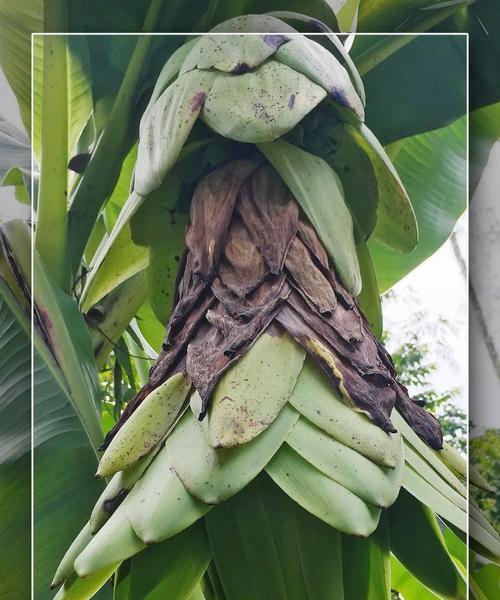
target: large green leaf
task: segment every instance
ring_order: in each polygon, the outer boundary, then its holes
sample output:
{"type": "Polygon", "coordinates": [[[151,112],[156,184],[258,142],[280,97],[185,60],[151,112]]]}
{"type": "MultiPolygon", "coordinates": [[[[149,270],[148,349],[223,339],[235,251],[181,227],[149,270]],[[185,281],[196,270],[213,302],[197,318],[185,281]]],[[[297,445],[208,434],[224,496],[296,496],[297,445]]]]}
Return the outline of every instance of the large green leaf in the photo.
{"type": "Polygon", "coordinates": [[[366,110],[366,123],[384,145],[395,140],[443,127],[465,114],[467,93],[466,66],[466,36],[419,36],[373,69],[363,78],[368,100],[366,110]]]}
{"type": "Polygon", "coordinates": [[[26,179],[26,184],[30,180],[31,164],[31,153],[30,144],[26,134],[18,129],[4,118],[0,115],[0,183],[2,183],[5,176],[13,167],[19,168],[26,179]]]}
{"type": "Polygon", "coordinates": [[[346,598],[359,598],[365,600],[389,600],[391,595],[390,539],[387,514],[383,514],[375,532],[365,539],[352,536],[342,535],[343,575],[345,594],[346,598]]]}
{"type": "Polygon", "coordinates": [[[473,584],[471,581],[471,589],[475,589],[479,588],[484,595],[485,600],[490,600],[498,597],[500,590],[500,567],[493,564],[487,564],[472,572],[471,577],[473,584]]]}
{"type": "Polygon", "coordinates": [[[121,566],[113,600],[163,600],[167,598],[178,600],[189,600],[211,559],[210,550],[203,522],[199,522],[172,538],[159,544],[153,544],[121,566]]]}
{"type": "Polygon", "coordinates": [[[102,440],[102,431],[97,412],[98,392],[97,372],[89,334],[85,323],[74,300],[53,286],[39,257],[35,253],[34,268],[34,276],[35,286],[34,300],[42,316],[43,326],[50,342],[56,359],[64,375],[72,403],[84,426],[93,445],[97,447],[102,440]]]}
{"type": "Polygon", "coordinates": [[[77,143],[88,120],[93,110],[92,78],[88,44],[88,38],[81,36],[70,36],[66,38],[67,48],[67,76],[68,98],[68,151],[70,156],[75,152],[77,143]]]}
{"type": "Polygon", "coordinates": [[[4,1],[0,4],[0,63],[18,100],[22,119],[27,131],[31,130],[31,32],[43,31],[43,0],[21,0],[15,3],[4,1]]]}
{"type": "MultiPolygon", "coordinates": [[[[358,19],[358,31],[365,32],[414,31],[417,26],[431,14],[441,8],[445,8],[450,5],[456,5],[457,10],[464,4],[463,0],[410,0],[363,0],[360,4],[358,19]]],[[[419,29],[416,31],[425,31],[426,29],[419,29]]]]}
{"type": "Polygon", "coordinates": [[[258,598],[271,598],[278,600],[295,600],[327,598],[331,600],[343,600],[342,562],[340,533],[305,511],[280,490],[267,476],[263,474],[232,499],[211,511],[206,517],[207,529],[216,567],[227,600],[252,600],[258,598]]]}
{"type": "MultiPolygon", "coordinates": [[[[45,13],[43,0],[17,2],[15,7],[7,2],[3,2],[0,7],[1,21],[0,63],[17,98],[22,119],[27,132],[31,132],[31,102],[33,98],[33,136],[35,157],[40,158],[40,136],[42,105],[43,53],[43,37],[38,35],[33,38],[33,55],[31,45],[31,34],[34,33],[66,30],[64,13],[60,2],[52,2],[45,13]],[[33,65],[33,80],[31,69],[33,65]]],[[[67,92],[68,130],[68,143],[70,150],[74,148],[77,139],[92,109],[92,93],[89,72],[87,41],[82,37],[67,38],[67,69],[64,88],[67,92]]],[[[62,89],[60,84],[57,88],[61,98],[65,95],[65,91],[61,94],[62,89]]]]}
{"type": "Polygon", "coordinates": [[[4,543],[9,547],[0,568],[0,595],[5,598],[15,598],[28,597],[30,592],[30,497],[31,493],[30,458],[30,436],[31,414],[30,403],[31,379],[31,359],[28,317],[22,314],[14,298],[1,279],[0,284],[0,348],[1,352],[0,369],[0,534],[4,543]],[[17,319],[22,319],[24,326],[17,319]]]}
{"type": "Polygon", "coordinates": [[[500,100],[500,73],[497,67],[500,56],[500,13],[496,0],[478,0],[462,11],[456,12],[447,24],[450,31],[466,31],[469,35],[470,57],[470,105],[472,110],[500,100]]]}
{"type": "MultiPolygon", "coordinates": [[[[70,31],[94,32],[103,33],[111,32],[120,33],[139,32],[144,22],[150,3],[139,3],[135,0],[110,0],[106,3],[96,2],[90,11],[87,0],[71,0],[68,15],[68,22],[70,31]]],[[[157,31],[164,32],[183,32],[192,30],[193,25],[202,17],[207,9],[208,0],[186,0],[182,2],[168,2],[164,0],[162,10],[158,20],[157,31]]]]}
{"type": "Polygon", "coordinates": [[[445,128],[411,137],[388,147],[388,152],[393,161],[411,200],[417,220],[419,232],[419,242],[414,251],[403,255],[391,250],[372,239],[367,242],[374,264],[381,293],[388,289],[436,251],[449,237],[457,220],[465,209],[467,196],[466,175],[467,170],[466,135],[466,120],[462,118],[445,128]]]}
{"type": "MultiPolygon", "coordinates": [[[[33,373],[34,395],[34,442],[35,580],[35,597],[47,600],[52,597],[49,586],[58,563],[98,495],[101,485],[91,478],[96,462],[95,455],[79,419],[73,410],[66,391],[61,385],[57,368],[43,340],[35,331],[33,373]]],[[[0,302],[2,361],[1,423],[6,429],[2,444],[0,473],[2,481],[1,516],[2,537],[11,549],[2,563],[2,596],[6,598],[28,597],[30,577],[30,424],[31,356],[28,318],[20,312],[4,287],[0,302]]]]}
{"type": "MultiPolygon", "coordinates": [[[[74,300],[52,284],[41,259],[35,251],[33,255],[33,278],[34,288],[32,292],[35,306],[36,324],[47,343],[59,367],[58,373],[61,384],[67,391],[77,413],[80,417],[90,439],[96,448],[102,440],[102,431],[98,416],[97,405],[99,395],[97,373],[88,330],[74,300]]],[[[32,263],[30,230],[22,220],[11,220],[3,226],[4,234],[21,276],[25,282],[31,282],[32,263]]]]}
{"type": "Polygon", "coordinates": [[[465,588],[463,580],[449,554],[442,534],[434,514],[405,490],[402,490],[400,496],[389,511],[391,550],[398,559],[420,582],[437,595],[444,598],[465,598],[465,588]]]}
{"type": "MultiPolygon", "coordinates": [[[[149,57],[152,40],[151,36],[138,36],[132,54],[109,115],[84,174],[80,179],[73,195],[68,216],[68,237],[73,273],[77,273],[89,237],[103,205],[110,195],[119,176],[122,163],[131,146],[130,131],[133,126],[138,94],[145,75],[145,67],[149,57]],[[102,177],[102,163],[107,165],[106,177],[102,177]]],[[[144,31],[149,31],[156,26],[162,6],[161,0],[154,0],[150,3],[144,23],[144,31]]]]}
{"type": "Polygon", "coordinates": [[[439,597],[434,594],[426,588],[393,556],[391,556],[391,574],[392,588],[409,600],[439,600],[439,597]]]}
{"type": "MultiPolygon", "coordinates": [[[[69,287],[69,267],[66,249],[67,223],[68,176],[67,166],[69,153],[68,148],[68,78],[66,37],[61,35],[51,35],[43,38],[43,74],[41,84],[37,91],[42,95],[42,118],[39,132],[41,137],[40,156],[41,163],[39,192],[37,202],[37,216],[35,232],[35,248],[42,259],[49,275],[57,286],[67,291],[69,287]]],[[[64,11],[64,3],[56,1],[52,4],[47,4],[45,12],[46,17],[58,17],[61,7],[64,11]]],[[[58,24],[64,26],[64,12],[58,24]]]]}
{"type": "Polygon", "coordinates": [[[211,16],[210,25],[212,26],[229,18],[245,14],[255,14],[276,11],[289,11],[306,12],[309,16],[322,22],[335,31],[337,30],[337,23],[335,15],[335,7],[330,0],[309,0],[306,7],[301,0],[221,0],[215,4],[215,8],[211,16]]]}

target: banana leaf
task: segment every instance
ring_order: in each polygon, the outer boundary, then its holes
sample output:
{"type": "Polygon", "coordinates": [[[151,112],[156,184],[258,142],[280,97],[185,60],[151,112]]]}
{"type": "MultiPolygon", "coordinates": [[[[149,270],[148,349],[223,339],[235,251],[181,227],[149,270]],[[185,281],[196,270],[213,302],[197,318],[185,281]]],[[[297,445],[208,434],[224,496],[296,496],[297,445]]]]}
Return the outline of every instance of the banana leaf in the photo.
{"type": "Polygon", "coordinates": [[[0,569],[0,593],[4,598],[28,597],[30,592],[30,507],[31,503],[30,446],[31,403],[30,392],[31,364],[28,318],[22,313],[15,299],[2,281],[0,289],[0,347],[2,354],[0,365],[1,392],[0,397],[0,495],[0,533],[4,542],[9,546],[10,550],[5,556],[0,569]],[[18,322],[18,318],[23,319],[24,327],[18,322]]]}
{"type": "Polygon", "coordinates": [[[371,239],[367,242],[375,268],[380,291],[383,293],[436,251],[449,237],[457,220],[466,208],[467,189],[466,182],[466,147],[465,143],[466,127],[465,118],[461,118],[448,127],[411,137],[391,145],[387,149],[407,190],[417,218],[419,233],[419,242],[414,251],[407,254],[400,254],[371,239]]]}
{"type": "Polygon", "coordinates": [[[455,10],[461,9],[466,2],[462,0],[413,0],[379,0],[364,0],[360,3],[358,19],[358,31],[365,32],[412,31],[427,31],[421,26],[429,17],[429,15],[442,9],[451,7],[455,10]]]}
{"type": "MultiPolygon", "coordinates": [[[[34,475],[35,495],[34,499],[35,529],[34,533],[36,546],[44,549],[35,554],[35,595],[42,600],[52,598],[49,587],[56,567],[67,547],[75,536],[100,492],[101,485],[90,476],[95,468],[96,458],[85,432],[56,373],[57,369],[43,341],[36,333],[34,339],[34,455],[35,470],[34,475]]],[[[30,398],[31,378],[30,327],[28,317],[20,312],[8,290],[2,284],[2,296],[0,303],[2,351],[1,380],[3,384],[0,407],[2,428],[6,428],[6,435],[2,434],[2,445],[0,475],[2,481],[1,520],[2,539],[10,548],[0,574],[2,598],[28,597],[30,586],[30,494],[31,490],[30,431],[31,421],[30,398]]],[[[104,594],[98,598],[109,598],[110,594],[104,594]]]]}
{"type": "Polygon", "coordinates": [[[198,583],[206,569],[211,558],[210,550],[204,524],[200,521],[176,536],[160,544],[152,545],[136,556],[124,563],[120,567],[113,600],[162,600],[166,598],[171,598],[177,600],[190,600],[198,583]]]}
{"type": "Polygon", "coordinates": [[[366,110],[366,123],[383,145],[404,138],[446,126],[465,114],[467,94],[466,65],[466,36],[419,36],[407,44],[365,75],[363,79],[368,100],[366,110]]]}
{"type": "Polygon", "coordinates": [[[341,537],[339,532],[329,527],[303,509],[284,494],[266,475],[262,475],[232,499],[211,511],[206,517],[207,529],[216,569],[221,581],[227,600],[252,600],[256,598],[272,598],[278,600],[302,600],[306,598],[327,598],[331,600],[343,600],[342,559],[341,537]]]}

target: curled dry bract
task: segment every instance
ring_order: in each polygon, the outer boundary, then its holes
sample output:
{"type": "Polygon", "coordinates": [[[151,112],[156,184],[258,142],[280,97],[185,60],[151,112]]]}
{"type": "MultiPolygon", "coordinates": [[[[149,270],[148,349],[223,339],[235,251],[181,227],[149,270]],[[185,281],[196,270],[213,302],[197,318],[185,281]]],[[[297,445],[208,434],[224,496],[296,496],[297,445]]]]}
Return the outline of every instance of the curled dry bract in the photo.
{"type": "MultiPolygon", "coordinates": [[[[180,265],[174,306],[162,352],[151,371],[148,393],[177,372],[185,372],[201,397],[201,420],[207,414],[215,387],[231,366],[249,351],[262,334],[277,336],[286,345],[285,331],[303,348],[321,369],[348,406],[365,414],[386,433],[396,432],[390,416],[395,407],[416,432],[432,447],[438,449],[443,443],[438,421],[409,398],[407,391],[397,380],[391,358],[372,333],[355,299],[342,284],[323,244],[286,185],[269,164],[257,159],[235,161],[211,173],[201,180],[193,196],[187,233],[187,251],[180,265]]],[[[143,391],[137,397],[107,439],[107,445],[123,423],[144,399],[143,391]]],[[[241,440],[251,439],[252,435],[240,431],[241,440]]],[[[224,396],[231,397],[231,386],[226,384],[224,396]]],[[[238,436],[229,436],[227,444],[237,443],[238,436]]],[[[226,437],[218,430],[218,440],[226,437]]]]}

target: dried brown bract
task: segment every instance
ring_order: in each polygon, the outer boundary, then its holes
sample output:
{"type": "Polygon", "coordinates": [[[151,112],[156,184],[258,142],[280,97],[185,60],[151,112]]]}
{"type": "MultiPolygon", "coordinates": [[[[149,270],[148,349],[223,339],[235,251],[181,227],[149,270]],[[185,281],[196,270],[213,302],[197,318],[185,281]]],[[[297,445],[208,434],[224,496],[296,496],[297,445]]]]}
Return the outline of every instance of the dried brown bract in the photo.
{"type": "MultiPolygon", "coordinates": [[[[199,182],[193,196],[186,236],[187,250],[180,265],[174,305],[162,351],[151,371],[147,392],[161,384],[176,371],[184,370],[202,398],[201,419],[208,412],[211,394],[221,375],[232,363],[240,358],[263,331],[273,323],[285,330],[307,350],[351,408],[365,413],[386,432],[396,431],[389,417],[396,406],[410,426],[434,449],[442,448],[442,434],[437,420],[409,398],[407,391],[397,380],[391,358],[372,333],[356,301],[342,285],[313,227],[299,211],[298,204],[281,179],[269,165],[249,160],[237,160],[211,173],[199,182]]],[[[142,389],[105,440],[104,448],[119,428],[147,394],[142,389]]]]}

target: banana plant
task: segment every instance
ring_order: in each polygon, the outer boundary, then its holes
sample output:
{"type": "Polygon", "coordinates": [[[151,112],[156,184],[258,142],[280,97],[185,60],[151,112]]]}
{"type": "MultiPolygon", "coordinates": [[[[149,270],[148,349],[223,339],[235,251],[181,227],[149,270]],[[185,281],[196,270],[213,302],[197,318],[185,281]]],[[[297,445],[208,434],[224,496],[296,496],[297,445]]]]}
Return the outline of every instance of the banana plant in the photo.
{"type": "MultiPolygon", "coordinates": [[[[299,34],[304,17],[290,12],[276,16],[250,15],[220,23],[210,35],[190,39],[172,53],[172,44],[154,48],[148,37],[137,40],[110,111],[102,117],[102,87],[85,88],[93,108],[73,146],[63,145],[44,159],[44,128],[40,136],[41,182],[39,211],[58,215],[63,229],[57,245],[43,220],[37,220],[33,291],[26,252],[27,228],[16,222],[5,228],[2,238],[3,323],[26,343],[26,312],[33,301],[39,380],[35,380],[35,475],[43,489],[44,469],[53,468],[52,489],[35,498],[35,583],[41,597],[48,597],[48,570],[53,567],[56,598],[192,598],[390,598],[391,588],[411,597],[465,598],[466,469],[464,459],[443,442],[438,422],[398,384],[390,357],[377,339],[382,329],[379,295],[443,244],[465,206],[465,121],[456,105],[431,131],[420,129],[401,140],[377,135],[394,143],[384,148],[365,121],[370,109],[363,82],[352,59],[333,32],[320,39],[299,34]],[[138,352],[154,361],[139,391],[104,437],[99,418],[98,370],[127,328],[138,352]],[[62,159],[82,172],[50,184],[57,194],[47,194],[45,165],[62,159]],[[148,58],[156,54],[169,60],[146,76],[148,58]],[[65,188],[72,195],[69,211],[63,201],[65,188]],[[91,475],[108,480],[104,490],[91,475]],[[58,472],[67,477],[57,490],[58,472]]],[[[51,49],[41,48],[44,114],[51,112],[50,75],[70,81],[83,51],[55,38],[54,52],[62,51],[67,60],[46,61],[51,49]]],[[[476,507],[471,507],[471,549],[495,563],[500,559],[498,536],[476,507]]],[[[146,30],[160,18],[160,3],[151,3],[146,30]]],[[[5,465],[27,455],[21,443],[5,465]]],[[[488,483],[473,472],[470,482],[488,489],[488,483]]],[[[46,133],[67,140],[68,127],[46,133]]],[[[14,378],[11,389],[21,391],[28,375],[25,366],[23,384],[14,378]]],[[[16,413],[9,401],[1,408],[15,420],[16,413]]]]}

